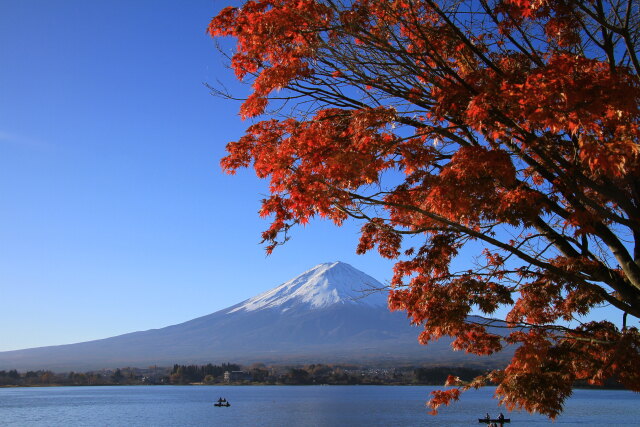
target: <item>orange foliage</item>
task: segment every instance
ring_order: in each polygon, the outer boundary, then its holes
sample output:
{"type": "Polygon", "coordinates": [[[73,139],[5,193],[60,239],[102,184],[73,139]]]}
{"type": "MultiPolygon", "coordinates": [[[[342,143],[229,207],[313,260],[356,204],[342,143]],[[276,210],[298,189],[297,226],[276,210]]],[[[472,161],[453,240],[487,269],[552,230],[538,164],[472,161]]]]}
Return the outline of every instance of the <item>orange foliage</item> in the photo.
{"type": "Polygon", "coordinates": [[[490,383],[497,384],[497,396],[507,408],[520,408],[556,417],[577,379],[597,384],[613,378],[629,389],[640,391],[640,335],[637,329],[606,322],[579,323],[575,319],[606,303],[635,319],[640,317],[640,64],[633,34],[640,32],[636,5],[630,16],[614,2],[502,0],[490,1],[376,0],[250,0],[240,8],[225,8],[211,21],[208,32],[215,37],[233,36],[238,43],[231,64],[238,78],[252,84],[252,92],[239,110],[244,120],[258,118],[270,104],[286,118],[255,121],[238,141],[229,143],[221,166],[229,173],[251,166],[259,177],[269,179],[271,196],[264,200],[260,214],[271,219],[271,227],[262,234],[269,252],[284,241],[290,228],[319,216],[340,225],[349,217],[364,221],[358,253],[374,250],[396,262],[389,299],[390,309],[406,311],[411,322],[424,327],[419,339],[424,344],[444,336],[454,337],[453,348],[480,355],[492,354],[511,344],[516,350],[510,365],[464,385],[452,377],[448,384],[457,388],[435,393],[429,404],[433,410],[459,398],[460,391],[490,383]],[[451,264],[460,255],[470,259],[468,270],[454,271],[451,264]],[[482,313],[488,320],[472,323],[470,313],[482,313]],[[501,334],[489,325],[508,325],[501,334]],[[495,323],[499,312],[506,312],[502,323],[495,323]]]}

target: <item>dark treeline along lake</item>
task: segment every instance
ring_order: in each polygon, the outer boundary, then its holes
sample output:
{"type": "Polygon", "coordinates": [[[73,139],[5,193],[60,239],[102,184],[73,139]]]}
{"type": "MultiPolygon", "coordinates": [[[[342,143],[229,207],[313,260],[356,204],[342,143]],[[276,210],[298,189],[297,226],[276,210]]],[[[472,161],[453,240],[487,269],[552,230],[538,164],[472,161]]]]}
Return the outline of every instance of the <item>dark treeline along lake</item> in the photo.
{"type": "Polygon", "coordinates": [[[553,423],[545,417],[516,411],[506,413],[492,397],[495,388],[487,387],[465,393],[461,401],[441,410],[438,416],[430,416],[424,404],[434,386],[237,386],[143,386],[29,387],[12,387],[0,388],[0,425],[7,426],[198,426],[399,426],[478,426],[477,419],[487,413],[497,416],[502,410],[514,426],[530,426],[547,425],[570,426],[594,425],[601,426],[621,426],[640,425],[640,394],[622,390],[596,390],[578,389],[566,403],[564,413],[553,423]],[[231,407],[216,407],[212,404],[222,396],[230,402],[231,407]]]}
{"type": "Polygon", "coordinates": [[[219,365],[210,364],[202,365],[184,365],[176,364],[172,367],[124,368],[83,372],[54,372],[47,370],[26,371],[20,372],[16,370],[0,370],[0,386],[81,386],[104,385],[151,385],[220,384],[255,385],[259,384],[274,385],[312,385],[316,384],[335,385],[439,385],[444,383],[448,375],[455,375],[466,381],[484,373],[486,369],[468,367],[429,366],[417,367],[368,367],[348,365],[320,364],[313,364],[294,366],[270,366],[260,363],[247,366],[231,363],[219,365]]]}

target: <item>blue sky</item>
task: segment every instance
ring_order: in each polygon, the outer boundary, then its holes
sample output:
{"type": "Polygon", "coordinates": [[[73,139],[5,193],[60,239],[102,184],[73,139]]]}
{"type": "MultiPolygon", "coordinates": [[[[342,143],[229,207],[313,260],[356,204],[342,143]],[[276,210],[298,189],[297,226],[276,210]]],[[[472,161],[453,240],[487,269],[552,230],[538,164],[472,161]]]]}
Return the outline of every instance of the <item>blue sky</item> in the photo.
{"type": "Polygon", "coordinates": [[[172,1],[0,0],[0,193],[0,325],[0,351],[37,346],[77,342],[178,323],[219,310],[279,284],[321,262],[343,260],[383,281],[390,277],[391,264],[374,255],[356,256],[357,225],[337,230],[330,223],[316,222],[295,233],[292,241],[267,258],[260,243],[260,232],[269,225],[256,214],[267,186],[248,171],[232,177],[222,173],[218,164],[227,142],[238,138],[249,123],[240,121],[237,104],[211,96],[204,85],[219,80],[241,92],[205,30],[210,18],[227,3],[223,1],[172,1]]]}
{"type": "MultiPolygon", "coordinates": [[[[247,89],[237,83],[205,31],[208,21],[231,0],[113,0],[106,2],[79,0],[0,0],[0,246],[0,351],[90,340],[179,323],[229,306],[275,286],[320,263],[341,259],[384,282],[390,278],[392,263],[374,254],[356,256],[358,224],[349,223],[341,229],[320,221],[294,232],[293,239],[268,258],[258,241],[268,222],[258,217],[259,201],[267,192],[266,183],[257,180],[250,170],[231,177],[222,173],[218,164],[227,142],[239,138],[249,123],[239,120],[237,103],[211,96],[204,84],[220,81],[240,95],[247,89]]],[[[605,309],[598,317],[606,318],[613,313],[605,309]]]]}

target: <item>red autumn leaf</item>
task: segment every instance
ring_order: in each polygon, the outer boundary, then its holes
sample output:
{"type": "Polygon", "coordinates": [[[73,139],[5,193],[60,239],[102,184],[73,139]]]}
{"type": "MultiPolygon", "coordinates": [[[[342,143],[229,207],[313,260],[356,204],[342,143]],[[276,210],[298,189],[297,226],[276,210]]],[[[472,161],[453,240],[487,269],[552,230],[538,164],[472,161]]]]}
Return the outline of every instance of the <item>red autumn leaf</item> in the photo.
{"type": "Polygon", "coordinates": [[[224,8],[211,22],[207,31],[214,37],[235,37],[237,49],[231,63],[238,78],[251,84],[252,92],[240,109],[243,118],[260,117],[271,103],[278,118],[255,122],[238,141],[229,143],[221,165],[229,174],[247,166],[269,181],[270,196],[264,200],[260,214],[273,221],[263,237],[268,253],[285,241],[292,226],[320,217],[340,225],[350,216],[363,222],[357,253],[376,250],[384,257],[396,260],[389,301],[391,310],[406,310],[410,322],[422,326],[421,344],[449,335],[456,349],[480,355],[495,353],[510,345],[517,349],[509,365],[465,384],[452,377],[447,383],[455,388],[434,393],[429,405],[434,410],[459,398],[461,391],[489,383],[497,385],[497,396],[508,409],[519,408],[556,417],[576,380],[597,384],[613,380],[632,390],[640,391],[640,334],[630,321],[640,317],[640,64],[637,39],[626,35],[638,33],[638,20],[618,21],[626,12],[620,2],[504,0],[481,7],[469,0],[450,8],[429,0],[398,1],[366,0],[327,2],[319,0],[252,0],[237,8],[224,8]],[[608,304],[630,323],[591,322],[569,327],[566,322],[603,304],[608,304]],[[488,327],[501,319],[511,327],[500,334],[488,327]],[[471,322],[470,313],[484,314],[486,322],[471,322]],[[474,20],[462,15],[473,8],[474,20]]]}

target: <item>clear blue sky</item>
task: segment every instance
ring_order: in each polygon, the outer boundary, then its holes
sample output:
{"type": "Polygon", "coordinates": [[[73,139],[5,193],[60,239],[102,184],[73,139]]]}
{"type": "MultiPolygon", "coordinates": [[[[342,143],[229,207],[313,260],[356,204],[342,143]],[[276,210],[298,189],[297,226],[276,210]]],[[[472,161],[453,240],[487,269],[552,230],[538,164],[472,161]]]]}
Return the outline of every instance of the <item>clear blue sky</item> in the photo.
{"type": "Polygon", "coordinates": [[[373,255],[355,256],[356,225],[338,231],[329,223],[316,222],[295,234],[291,242],[267,258],[258,240],[267,223],[258,217],[259,202],[267,187],[249,171],[233,177],[222,174],[218,164],[227,142],[240,136],[248,123],[239,120],[237,104],[210,96],[203,84],[220,80],[241,92],[205,30],[210,18],[228,3],[218,0],[171,1],[0,0],[0,275],[0,351],[37,346],[77,342],[170,325],[219,310],[279,284],[321,262],[343,260],[383,281],[389,278],[391,264],[373,255]]]}
{"type": "Polygon", "coordinates": [[[355,256],[358,226],[354,223],[337,230],[331,223],[317,222],[295,232],[292,240],[266,258],[259,233],[269,225],[258,217],[259,201],[268,190],[249,170],[232,177],[222,174],[218,164],[227,142],[239,138],[248,124],[237,116],[238,104],[211,96],[203,84],[219,80],[238,93],[244,93],[205,32],[209,19],[232,0],[18,0],[0,0],[0,275],[0,351],[90,340],[179,323],[229,306],[275,286],[322,262],[343,260],[384,282],[391,277],[391,263],[373,254],[355,256]]]}

